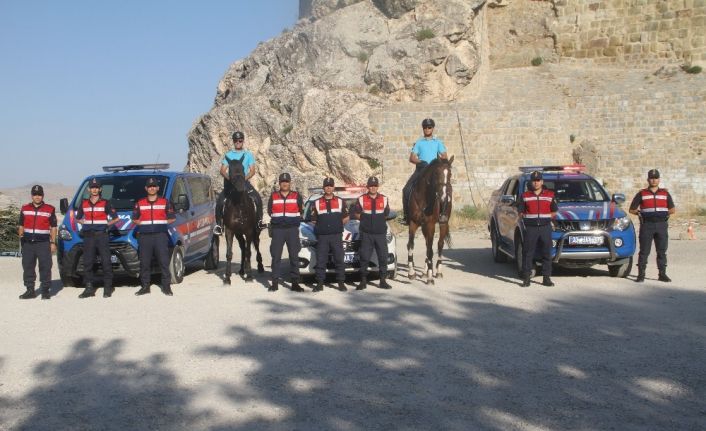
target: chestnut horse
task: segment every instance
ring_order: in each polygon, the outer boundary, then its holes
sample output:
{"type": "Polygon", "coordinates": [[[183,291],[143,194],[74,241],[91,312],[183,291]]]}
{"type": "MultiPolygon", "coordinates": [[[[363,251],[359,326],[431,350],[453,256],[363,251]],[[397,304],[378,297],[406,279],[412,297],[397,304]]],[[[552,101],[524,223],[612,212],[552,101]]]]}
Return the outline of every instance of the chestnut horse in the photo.
{"type": "Polygon", "coordinates": [[[454,156],[449,159],[436,159],[425,168],[413,186],[409,204],[409,238],[407,246],[408,254],[408,275],[411,280],[415,279],[416,275],[413,258],[414,240],[416,231],[421,225],[426,244],[427,284],[434,284],[434,277],[443,277],[441,270],[443,244],[445,242],[450,246],[449,220],[452,208],[451,166],[454,156]],[[433,265],[433,243],[436,223],[439,223],[438,253],[436,266],[433,265]]]}

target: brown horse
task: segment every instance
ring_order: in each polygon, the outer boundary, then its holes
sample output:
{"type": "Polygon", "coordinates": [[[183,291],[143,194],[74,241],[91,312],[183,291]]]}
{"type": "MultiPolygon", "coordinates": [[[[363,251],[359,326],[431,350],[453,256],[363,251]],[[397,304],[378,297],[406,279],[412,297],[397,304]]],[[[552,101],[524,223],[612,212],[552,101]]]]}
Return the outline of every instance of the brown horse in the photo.
{"type": "Polygon", "coordinates": [[[449,219],[451,214],[452,204],[451,167],[454,158],[452,155],[450,159],[436,159],[425,168],[413,187],[409,204],[409,238],[407,246],[408,254],[408,265],[409,277],[412,281],[416,276],[413,258],[414,240],[416,231],[421,225],[426,244],[427,284],[434,284],[434,277],[443,277],[441,270],[443,243],[450,245],[449,219]],[[438,257],[435,268],[433,264],[433,243],[436,223],[439,223],[438,257]]]}
{"type": "Polygon", "coordinates": [[[265,272],[262,262],[262,258],[259,248],[259,235],[260,231],[257,227],[257,219],[254,205],[247,193],[242,158],[229,161],[229,180],[224,188],[225,199],[223,219],[227,248],[226,259],[227,257],[224,284],[231,285],[231,262],[233,255],[233,236],[237,238],[241,251],[241,264],[239,274],[247,281],[252,281],[251,256],[251,243],[255,247],[259,273],[265,272]]]}

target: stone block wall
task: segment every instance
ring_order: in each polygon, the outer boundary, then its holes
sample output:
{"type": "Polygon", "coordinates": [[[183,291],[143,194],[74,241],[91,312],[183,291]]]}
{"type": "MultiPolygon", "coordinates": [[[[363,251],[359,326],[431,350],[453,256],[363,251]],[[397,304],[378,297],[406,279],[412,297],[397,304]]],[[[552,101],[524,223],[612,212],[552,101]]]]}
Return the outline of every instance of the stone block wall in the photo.
{"type": "Polygon", "coordinates": [[[668,61],[673,62],[698,63],[706,61],[706,0],[553,0],[557,19],[552,29],[556,36],[557,49],[562,58],[591,59],[598,63],[615,63],[648,64],[668,61]]]}
{"type": "Polygon", "coordinates": [[[663,186],[669,188],[681,210],[706,208],[706,76],[681,74],[670,78],[658,78],[645,70],[587,69],[564,65],[545,65],[539,68],[495,70],[477,99],[456,104],[423,105],[413,104],[398,105],[370,113],[371,124],[383,142],[383,188],[392,199],[393,205],[399,205],[401,188],[414,169],[407,159],[414,141],[421,136],[421,119],[433,117],[437,123],[436,133],[455,156],[453,173],[454,201],[457,208],[464,205],[484,206],[493,191],[520,166],[573,163],[576,157],[588,165],[590,173],[604,181],[609,193],[623,192],[630,198],[646,184],[645,178],[648,168],[659,168],[663,174],[663,186]]]}

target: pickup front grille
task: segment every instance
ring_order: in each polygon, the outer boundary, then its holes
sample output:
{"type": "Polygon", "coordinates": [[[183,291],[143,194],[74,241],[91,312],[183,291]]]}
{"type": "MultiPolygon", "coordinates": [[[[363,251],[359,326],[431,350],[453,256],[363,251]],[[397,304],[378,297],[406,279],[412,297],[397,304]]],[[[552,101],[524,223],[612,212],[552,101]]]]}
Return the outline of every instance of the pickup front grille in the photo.
{"type": "Polygon", "coordinates": [[[578,231],[587,230],[606,230],[612,225],[613,221],[612,219],[604,219],[602,220],[584,220],[580,221],[576,220],[555,220],[556,230],[566,232],[578,231]],[[588,229],[581,229],[581,225],[586,225],[584,224],[588,223],[588,229]]]}

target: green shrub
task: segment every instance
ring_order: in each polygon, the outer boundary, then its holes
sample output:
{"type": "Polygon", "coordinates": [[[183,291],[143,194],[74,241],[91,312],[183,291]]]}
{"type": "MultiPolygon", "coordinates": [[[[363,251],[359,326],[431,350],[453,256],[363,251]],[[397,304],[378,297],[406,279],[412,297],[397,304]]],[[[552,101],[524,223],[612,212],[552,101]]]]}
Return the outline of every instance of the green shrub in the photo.
{"type": "Polygon", "coordinates": [[[288,134],[293,130],[293,125],[289,124],[282,129],[282,134],[286,136],[288,134]]]}
{"type": "Polygon", "coordinates": [[[433,30],[427,28],[419,30],[416,34],[415,37],[417,41],[422,41],[428,39],[434,38],[435,34],[433,30]]]}
{"type": "Polygon", "coordinates": [[[367,159],[367,162],[371,169],[375,170],[381,166],[381,163],[376,159],[367,159]]]}
{"type": "Polygon", "coordinates": [[[470,220],[486,220],[488,215],[487,209],[469,205],[466,205],[460,209],[455,211],[458,217],[470,220]]]}
{"type": "Polygon", "coordinates": [[[574,134],[571,134],[569,138],[570,138],[570,142],[573,143],[575,141],[576,137],[574,134]]]}
{"type": "Polygon", "coordinates": [[[701,72],[702,70],[702,68],[700,66],[696,65],[692,66],[685,65],[681,67],[686,73],[693,74],[697,74],[701,72]]]}
{"type": "Polygon", "coordinates": [[[0,251],[17,251],[19,247],[19,242],[17,234],[19,215],[19,208],[12,206],[0,210],[0,251]]]}
{"type": "Polygon", "coordinates": [[[368,92],[373,95],[377,96],[380,92],[380,90],[377,86],[377,85],[374,84],[369,87],[368,92]]]}
{"type": "Polygon", "coordinates": [[[543,62],[543,61],[542,57],[536,57],[531,60],[531,65],[534,66],[540,66],[543,62]]]}
{"type": "Polygon", "coordinates": [[[361,51],[360,51],[356,56],[359,62],[363,63],[367,62],[369,58],[369,54],[367,52],[361,51]]]}

